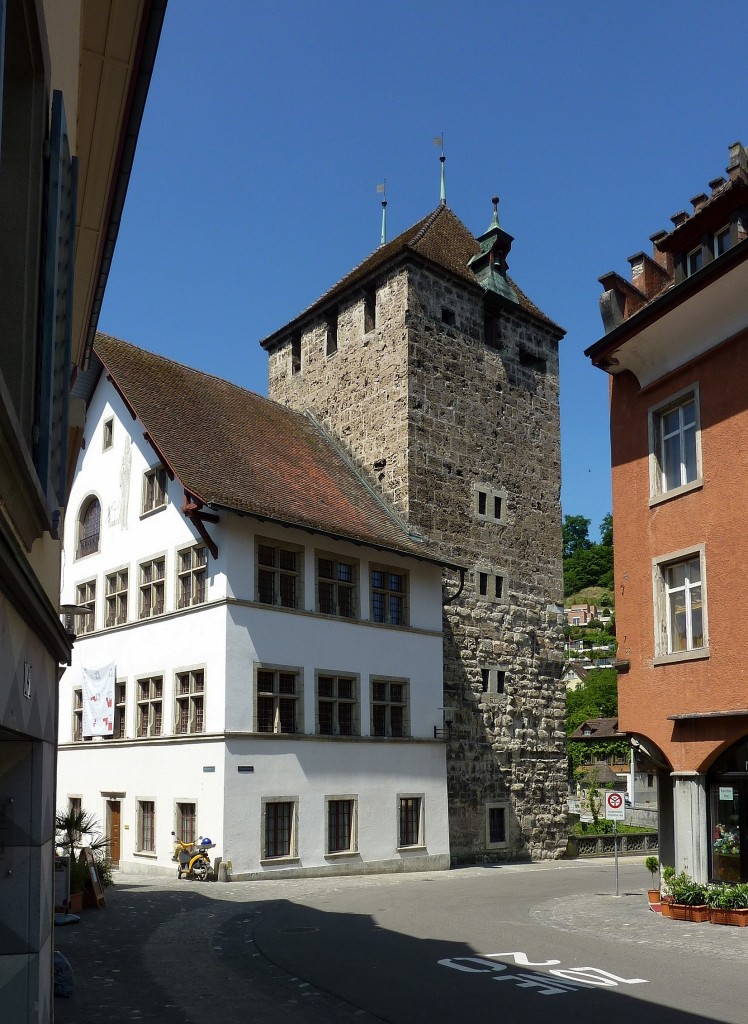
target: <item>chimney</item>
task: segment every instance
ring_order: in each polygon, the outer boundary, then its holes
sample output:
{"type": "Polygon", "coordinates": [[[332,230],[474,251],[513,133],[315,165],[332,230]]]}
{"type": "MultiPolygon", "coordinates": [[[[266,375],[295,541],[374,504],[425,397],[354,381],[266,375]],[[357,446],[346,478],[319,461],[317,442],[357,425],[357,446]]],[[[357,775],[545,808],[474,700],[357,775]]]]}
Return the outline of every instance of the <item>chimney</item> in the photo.
{"type": "Polygon", "coordinates": [[[686,222],[689,218],[689,214],[685,211],[679,211],[670,218],[675,228],[679,227],[686,222]]]}
{"type": "Polygon", "coordinates": [[[695,214],[708,201],[709,197],[707,194],[703,192],[693,197],[690,201],[693,207],[695,214]]]}
{"type": "Polygon", "coordinates": [[[672,254],[661,251],[658,247],[658,243],[667,237],[667,232],[662,230],[650,236],[650,239],[653,244],[653,259],[655,263],[665,271],[671,280],[674,274],[674,263],[672,254]]]}
{"type": "Polygon", "coordinates": [[[721,176],[714,179],[709,182],[709,186],[713,194],[723,185],[726,183],[726,179],[721,176]]]}
{"type": "Polygon", "coordinates": [[[628,258],[631,268],[632,285],[645,295],[648,300],[659,294],[669,282],[670,278],[667,269],[643,252],[639,252],[628,258]]]}
{"type": "Polygon", "coordinates": [[[726,170],[732,181],[741,175],[741,172],[748,175],[748,159],[745,149],[739,141],[730,145],[729,150],[730,161],[726,170]]]}

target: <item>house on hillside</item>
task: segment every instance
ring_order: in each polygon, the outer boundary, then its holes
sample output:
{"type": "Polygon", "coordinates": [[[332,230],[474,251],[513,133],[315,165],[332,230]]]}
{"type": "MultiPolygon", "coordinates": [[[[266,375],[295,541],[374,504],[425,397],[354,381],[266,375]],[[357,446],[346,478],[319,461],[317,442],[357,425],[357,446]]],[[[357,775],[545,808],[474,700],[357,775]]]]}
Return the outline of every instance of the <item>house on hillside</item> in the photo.
{"type": "Polygon", "coordinates": [[[0,900],[0,987],[3,1019],[14,1024],[48,1024],[53,1015],[53,935],[55,859],[54,801],[55,797],[58,667],[71,659],[71,641],[61,622],[59,601],[61,534],[79,435],[77,409],[71,401],[70,384],[74,372],[87,364],[116,243],[167,0],[133,3],[110,0],[1,0],[0,7],[0,500],[0,856],[2,860],[2,896],[0,900]]]}
{"type": "Polygon", "coordinates": [[[630,664],[619,685],[620,727],[658,768],[661,859],[700,880],[748,881],[748,672],[743,655],[742,572],[747,544],[743,527],[748,471],[745,458],[748,419],[748,154],[740,142],[731,145],[727,177],[717,177],[691,201],[693,211],[674,214],[670,231],[652,235],[653,253],[630,256],[631,282],[612,272],[601,277],[604,336],[586,352],[595,365],[609,374],[617,623],[621,657],[630,664]]]}
{"type": "Polygon", "coordinates": [[[569,735],[569,741],[582,744],[588,748],[588,753],[580,762],[580,769],[584,776],[594,772],[598,785],[609,785],[625,791],[628,804],[638,808],[655,809],[657,804],[656,767],[641,753],[628,745],[626,734],[620,731],[617,718],[604,717],[587,719],[569,735]]]}
{"type": "Polygon", "coordinates": [[[269,357],[269,396],[292,408],[312,412],[413,531],[427,537],[440,558],[467,566],[463,576],[447,569],[444,574],[444,702],[449,720],[447,738],[450,840],[453,861],[562,856],[566,848],[566,796],[564,650],[558,382],[558,346],[564,332],[528,298],[507,272],[513,238],[499,225],[497,197],[488,229],[476,238],[444,202],[391,241],[385,243],[302,312],[261,342],[269,357]]]}
{"type": "MultiPolygon", "coordinates": [[[[311,417],[110,337],[99,335],[90,367],[76,382],[76,395],[87,403],[86,427],[65,529],[63,603],[77,606],[73,663],[60,682],[58,803],[81,806],[99,817],[112,841],[111,856],[126,871],[174,870],[172,831],[187,842],[206,834],[237,878],[448,868],[450,863],[442,661],[442,556],[421,540],[362,478],[335,440],[311,417]]],[[[492,816],[496,848],[505,844],[506,807],[497,805],[492,816]]]]}

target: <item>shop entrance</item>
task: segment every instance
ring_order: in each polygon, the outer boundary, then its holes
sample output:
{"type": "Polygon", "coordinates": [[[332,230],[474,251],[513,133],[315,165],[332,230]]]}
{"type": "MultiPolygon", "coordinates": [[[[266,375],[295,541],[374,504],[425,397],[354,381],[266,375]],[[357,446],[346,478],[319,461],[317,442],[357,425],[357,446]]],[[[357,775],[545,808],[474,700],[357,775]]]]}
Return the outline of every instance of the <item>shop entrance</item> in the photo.
{"type": "Polygon", "coordinates": [[[714,881],[741,882],[748,881],[748,738],[745,738],[725,752],[712,766],[707,776],[709,793],[710,864],[710,879],[714,881]]]}

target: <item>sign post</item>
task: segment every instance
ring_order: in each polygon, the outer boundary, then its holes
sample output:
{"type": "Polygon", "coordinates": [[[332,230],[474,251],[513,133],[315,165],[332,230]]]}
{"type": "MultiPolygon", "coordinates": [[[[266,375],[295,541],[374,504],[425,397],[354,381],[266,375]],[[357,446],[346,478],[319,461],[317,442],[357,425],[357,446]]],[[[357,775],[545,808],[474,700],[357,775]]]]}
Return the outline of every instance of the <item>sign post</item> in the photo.
{"type": "Polygon", "coordinates": [[[619,792],[613,791],[607,791],[605,795],[605,800],[606,820],[613,820],[614,838],[615,882],[616,886],[615,896],[619,897],[619,879],[617,834],[617,822],[625,820],[625,804],[623,796],[619,792]]]}

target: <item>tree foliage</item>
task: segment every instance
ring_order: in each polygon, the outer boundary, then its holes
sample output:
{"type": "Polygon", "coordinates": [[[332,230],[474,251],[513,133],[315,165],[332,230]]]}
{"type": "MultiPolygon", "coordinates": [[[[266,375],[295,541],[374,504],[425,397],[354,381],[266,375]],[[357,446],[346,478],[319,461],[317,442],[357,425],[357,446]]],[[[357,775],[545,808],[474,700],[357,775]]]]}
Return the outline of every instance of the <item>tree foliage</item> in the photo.
{"type": "Polygon", "coordinates": [[[567,734],[571,733],[589,718],[616,717],[618,713],[617,698],[617,671],[611,668],[589,670],[582,686],[575,690],[568,690],[566,697],[567,723],[567,734]]]}
{"type": "Polygon", "coordinates": [[[582,516],[564,516],[562,529],[564,564],[564,595],[568,597],[587,587],[594,586],[613,588],[613,576],[612,517],[609,513],[603,520],[601,526],[601,543],[592,543],[588,535],[590,520],[582,516]]]}

